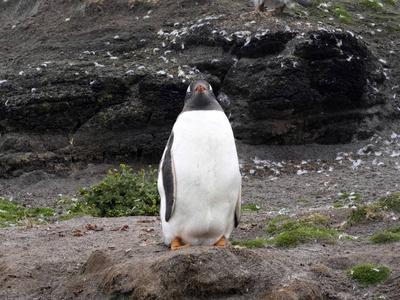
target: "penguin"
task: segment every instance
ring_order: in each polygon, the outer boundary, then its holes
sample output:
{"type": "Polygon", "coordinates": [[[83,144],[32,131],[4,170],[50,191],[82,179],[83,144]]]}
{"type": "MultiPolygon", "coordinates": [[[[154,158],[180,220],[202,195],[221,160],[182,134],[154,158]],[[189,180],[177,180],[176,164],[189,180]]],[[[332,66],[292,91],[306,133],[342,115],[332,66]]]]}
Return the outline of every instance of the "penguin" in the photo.
{"type": "Polygon", "coordinates": [[[193,82],[188,86],[183,108],[176,120],[161,159],[158,178],[158,188],[161,200],[160,213],[164,243],[171,246],[171,250],[176,250],[190,245],[201,246],[225,246],[233,229],[238,225],[241,215],[241,176],[233,132],[229,121],[217,100],[209,83],[203,80],[198,80],[193,82]]]}
{"type": "Polygon", "coordinates": [[[311,7],[312,5],[311,3],[306,0],[251,0],[255,5],[255,9],[252,13],[262,12],[266,10],[266,7],[274,9],[268,10],[268,12],[272,12],[283,13],[283,10],[286,6],[290,8],[294,6],[296,2],[297,3],[305,7],[311,7]]]}

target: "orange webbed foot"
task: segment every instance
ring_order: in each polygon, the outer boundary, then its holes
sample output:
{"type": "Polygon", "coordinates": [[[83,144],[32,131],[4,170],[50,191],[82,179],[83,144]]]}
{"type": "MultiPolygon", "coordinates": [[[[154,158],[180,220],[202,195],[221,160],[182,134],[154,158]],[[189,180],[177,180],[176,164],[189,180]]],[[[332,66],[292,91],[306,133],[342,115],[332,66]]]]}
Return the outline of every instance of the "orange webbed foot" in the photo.
{"type": "Polygon", "coordinates": [[[226,243],[225,238],[223,235],[220,240],[213,245],[216,246],[226,246],[226,243]]]}
{"type": "Polygon", "coordinates": [[[181,238],[177,237],[171,242],[171,250],[176,250],[190,246],[190,244],[181,245],[180,243],[180,239],[181,238]]]}

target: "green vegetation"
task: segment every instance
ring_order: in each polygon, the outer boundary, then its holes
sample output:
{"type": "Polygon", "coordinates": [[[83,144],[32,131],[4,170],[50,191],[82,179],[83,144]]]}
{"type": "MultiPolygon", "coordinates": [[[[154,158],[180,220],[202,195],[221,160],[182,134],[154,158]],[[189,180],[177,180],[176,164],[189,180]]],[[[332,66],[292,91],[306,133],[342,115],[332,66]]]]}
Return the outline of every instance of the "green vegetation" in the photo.
{"type": "Polygon", "coordinates": [[[259,211],[261,208],[261,206],[257,204],[249,204],[247,205],[243,205],[242,207],[242,211],[245,212],[259,211]]]}
{"type": "Polygon", "coordinates": [[[381,211],[380,206],[375,203],[371,204],[365,204],[352,209],[348,218],[348,224],[353,225],[359,222],[366,220],[377,220],[382,219],[382,217],[379,212],[381,211]]]}
{"type": "Polygon", "coordinates": [[[320,214],[319,214],[316,213],[304,218],[303,217],[303,221],[308,222],[310,222],[314,224],[327,224],[329,220],[327,219],[329,218],[320,214]]]}
{"type": "Polygon", "coordinates": [[[266,231],[266,232],[271,234],[275,232],[276,232],[277,228],[276,223],[277,223],[288,218],[287,216],[279,216],[273,219],[268,222],[268,227],[266,231]]]}
{"type": "Polygon", "coordinates": [[[337,16],[339,21],[343,23],[347,24],[351,23],[351,17],[350,15],[341,5],[337,4],[333,4],[332,6],[332,10],[335,15],[337,16]]]}
{"type": "Polygon", "coordinates": [[[294,247],[300,244],[315,240],[333,243],[335,238],[336,238],[340,235],[336,230],[319,226],[313,224],[308,222],[295,220],[296,221],[288,221],[282,224],[282,225],[278,230],[278,235],[271,240],[276,243],[277,246],[282,247],[294,247]]]}
{"type": "Polygon", "coordinates": [[[339,197],[345,200],[352,201],[350,202],[355,202],[359,200],[360,196],[360,194],[358,193],[353,192],[349,193],[348,192],[344,193],[339,197]]]}
{"type": "Polygon", "coordinates": [[[349,278],[357,280],[358,283],[372,285],[376,285],[389,278],[390,274],[390,269],[385,266],[379,266],[379,268],[376,264],[370,263],[372,264],[366,264],[358,265],[352,268],[347,270],[346,273],[349,278]]]}
{"type": "Polygon", "coordinates": [[[378,201],[378,203],[383,209],[398,212],[400,212],[400,192],[395,192],[381,197],[378,201]]]}
{"type": "Polygon", "coordinates": [[[56,213],[53,209],[45,207],[41,208],[34,208],[28,209],[24,207],[16,202],[7,200],[7,199],[0,197],[0,227],[7,227],[18,226],[22,225],[31,226],[34,224],[42,224],[47,223],[45,218],[53,217],[56,213]]]}
{"type": "Polygon", "coordinates": [[[157,188],[157,170],[152,170],[150,165],[147,173],[143,168],[139,173],[134,173],[130,167],[120,164],[121,171],[115,170],[113,171],[109,170],[108,175],[104,180],[97,185],[95,185],[88,189],[84,188],[80,189],[79,194],[84,198],[79,200],[68,209],[71,214],[80,213],[89,214],[96,217],[114,217],[140,215],[152,216],[159,215],[159,208],[160,200],[157,188]]]}
{"type": "Polygon", "coordinates": [[[339,203],[334,203],[332,206],[335,208],[343,208],[344,206],[344,204],[337,202],[339,203]]]}
{"type": "Polygon", "coordinates": [[[389,243],[395,242],[400,240],[400,226],[396,227],[398,228],[391,228],[387,230],[383,231],[373,235],[370,239],[374,244],[378,244],[389,243]]]}
{"type": "Polygon", "coordinates": [[[385,2],[387,4],[394,6],[396,6],[396,1],[394,0],[383,0],[383,2],[385,2]]]}
{"type": "Polygon", "coordinates": [[[360,3],[367,7],[372,8],[381,8],[381,6],[378,2],[371,0],[360,0],[360,3]]]}

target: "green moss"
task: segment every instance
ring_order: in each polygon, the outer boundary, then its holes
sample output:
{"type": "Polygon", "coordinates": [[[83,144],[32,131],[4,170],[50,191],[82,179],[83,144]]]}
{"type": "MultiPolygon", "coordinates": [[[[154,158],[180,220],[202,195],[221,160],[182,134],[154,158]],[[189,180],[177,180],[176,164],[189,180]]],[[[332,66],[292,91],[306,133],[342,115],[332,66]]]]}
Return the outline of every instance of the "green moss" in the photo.
{"type": "Polygon", "coordinates": [[[360,3],[367,7],[372,8],[381,8],[381,6],[378,2],[370,0],[360,0],[360,3]]]}
{"type": "Polygon", "coordinates": [[[400,234],[398,234],[388,231],[384,231],[373,235],[370,239],[374,244],[383,244],[392,243],[400,240],[400,234]]]}
{"type": "Polygon", "coordinates": [[[372,264],[366,264],[358,265],[350,269],[346,270],[346,273],[349,278],[357,280],[358,283],[372,285],[376,285],[389,278],[390,276],[390,269],[386,266],[379,266],[379,268],[376,264],[370,263],[372,264]]]}
{"type": "Polygon", "coordinates": [[[347,221],[349,225],[353,225],[359,222],[366,220],[370,220],[374,221],[377,220],[382,219],[382,217],[379,212],[380,212],[380,206],[377,204],[365,204],[352,209],[351,211],[347,221]]]}
{"type": "Polygon", "coordinates": [[[389,243],[395,242],[400,240],[400,226],[399,226],[395,228],[391,228],[373,235],[370,239],[374,244],[378,244],[389,243]]]}
{"type": "Polygon", "coordinates": [[[268,222],[268,227],[266,231],[268,233],[274,233],[277,229],[276,223],[277,223],[288,218],[287,216],[279,216],[273,219],[268,222]]]}
{"type": "Polygon", "coordinates": [[[394,211],[396,212],[400,212],[400,192],[395,192],[381,197],[378,201],[378,203],[383,209],[388,210],[394,211]]]}
{"type": "Polygon", "coordinates": [[[328,222],[328,218],[322,215],[316,213],[306,218],[306,221],[316,224],[327,224],[328,222]]]}
{"type": "Polygon", "coordinates": [[[360,197],[360,194],[358,193],[353,192],[349,193],[347,192],[345,193],[344,193],[340,196],[342,199],[354,202],[358,201],[360,197]]]}
{"type": "Polygon", "coordinates": [[[310,199],[305,199],[304,198],[296,200],[301,203],[304,202],[309,202],[312,200],[310,199]]]}
{"type": "Polygon", "coordinates": [[[258,204],[250,204],[248,205],[243,205],[242,207],[242,211],[245,212],[259,211],[261,208],[262,207],[258,204]]]}
{"type": "Polygon", "coordinates": [[[351,23],[351,17],[349,13],[340,5],[336,4],[332,5],[332,10],[333,12],[337,17],[340,22],[347,24],[351,23]]]}
{"type": "Polygon", "coordinates": [[[287,221],[278,230],[279,234],[272,240],[280,247],[293,247],[298,245],[304,243],[314,240],[322,241],[330,243],[333,243],[335,238],[336,238],[340,235],[336,230],[319,226],[309,223],[298,221],[287,221]]]}
{"type": "Polygon", "coordinates": [[[47,223],[45,218],[53,217],[56,213],[53,209],[46,207],[38,208],[34,208],[28,209],[24,207],[16,202],[7,200],[7,199],[0,197],[0,227],[8,227],[25,225],[30,224],[40,224],[47,223]]]}
{"type": "Polygon", "coordinates": [[[344,206],[344,204],[340,203],[334,203],[332,206],[335,208],[343,208],[344,206]]]}
{"type": "Polygon", "coordinates": [[[387,4],[394,6],[396,6],[396,1],[394,0],[383,0],[383,2],[385,2],[387,4]]]}

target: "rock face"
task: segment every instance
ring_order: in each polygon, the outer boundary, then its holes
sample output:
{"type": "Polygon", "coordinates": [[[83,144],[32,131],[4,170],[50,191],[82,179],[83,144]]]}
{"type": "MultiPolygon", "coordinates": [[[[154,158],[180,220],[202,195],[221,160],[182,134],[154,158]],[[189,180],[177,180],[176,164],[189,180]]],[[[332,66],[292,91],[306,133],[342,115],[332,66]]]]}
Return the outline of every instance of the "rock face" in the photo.
{"type": "Polygon", "coordinates": [[[255,16],[243,13],[249,8],[240,3],[230,4],[229,10],[222,4],[210,7],[206,2],[194,7],[184,1],[181,8],[173,1],[148,2],[116,1],[86,1],[57,2],[51,1],[30,1],[22,6],[11,1],[0,3],[0,13],[5,25],[0,30],[0,39],[4,47],[0,53],[5,58],[0,67],[0,177],[19,176],[24,172],[39,169],[62,173],[78,163],[113,161],[139,161],[157,163],[161,155],[172,126],[182,107],[187,86],[192,79],[203,78],[210,82],[231,120],[236,138],[250,144],[265,144],[346,143],[355,138],[368,138],[387,118],[396,116],[393,111],[394,103],[389,101],[383,67],[363,40],[351,33],[342,33],[304,24],[299,17],[285,17],[278,22],[268,19],[248,23],[255,16]]]}

